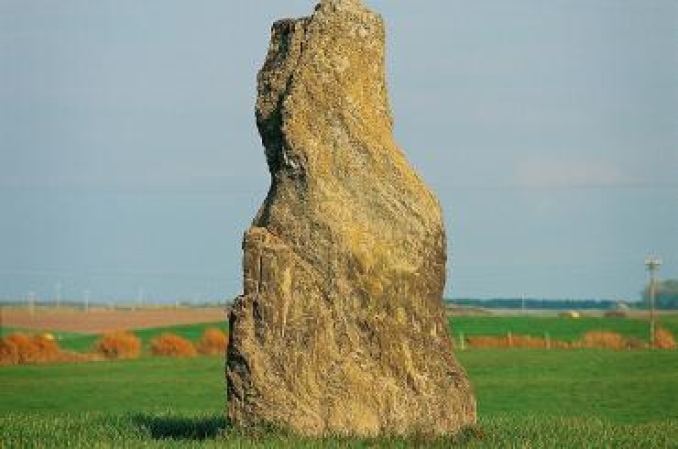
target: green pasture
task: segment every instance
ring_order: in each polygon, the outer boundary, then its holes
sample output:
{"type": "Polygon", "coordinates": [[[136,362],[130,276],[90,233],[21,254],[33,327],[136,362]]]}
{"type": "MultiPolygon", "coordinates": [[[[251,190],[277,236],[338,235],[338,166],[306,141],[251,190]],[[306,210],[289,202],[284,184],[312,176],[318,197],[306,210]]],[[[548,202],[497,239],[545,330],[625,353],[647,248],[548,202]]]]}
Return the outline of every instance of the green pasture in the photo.
{"type": "MultiPolygon", "coordinates": [[[[223,359],[219,357],[199,357],[191,359],[170,359],[145,356],[139,360],[0,368],[0,447],[289,447],[550,447],[678,447],[678,351],[640,350],[617,351],[577,349],[567,350],[459,350],[456,355],[467,370],[475,388],[479,405],[479,424],[456,438],[430,441],[424,437],[365,441],[341,438],[314,441],[262,430],[245,433],[227,427],[223,412],[226,406],[223,359]]],[[[609,330],[626,336],[647,339],[648,322],[639,319],[597,318],[568,319],[529,317],[454,317],[451,321],[453,335],[504,335],[509,332],[570,341],[577,340],[588,330],[609,330]]],[[[143,330],[136,333],[146,342],[164,332],[170,332],[197,341],[207,327],[218,326],[225,330],[225,322],[143,330]]],[[[71,333],[56,333],[62,348],[78,351],[89,351],[97,336],[71,333]]],[[[661,324],[678,334],[678,315],[661,317],[661,324]]],[[[4,328],[3,336],[16,330],[4,328]]]]}
{"type": "MultiPolygon", "coordinates": [[[[548,335],[550,339],[566,341],[576,341],[582,338],[585,333],[592,330],[601,330],[615,332],[629,338],[635,338],[646,341],[649,339],[649,324],[646,320],[634,318],[615,318],[587,317],[575,319],[556,317],[514,316],[456,316],[449,319],[453,338],[483,335],[494,336],[503,336],[509,333],[542,337],[548,335]]],[[[223,330],[227,330],[227,322],[222,322],[206,323],[140,330],[134,332],[142,339],[143,345],[147,346],[151,339],[165,332],[173,333],[197,342],[207,327],[217,327],[223,330]]],[[[53,332],[63,349],[79,352],[88,352],[99,336],[90,334],[53,332]]],[[[678,337],[678,314],[664,315],[658,318],[659,325],[670,330],[678,337]]],[[[6,335],[22,329],[0,328],[0,335],[6,335]]]]}
{"type": "MultiPolygon", "coordinates": [[[[649,322],[643,319],[633,318],[616,318],[590,317],[576,318],[520,316],[459,316],[450,318],[452,336],[457,340],[460,335],[469,336],[504,336],[508,333],[541,337],[548,335],[551,339],[571,342],[580,340],[586,332],[596,330],[615,332],[629,338],[637,338],[646,342],[649,338],[649,322]]],[[[678,315],[665,315],[658,318],[658,324],[672,331],[678,337],[678,315]]]]}
{"type": "MultiPolygon", "coordinates": [[[[474,383],[482,416],[501,416],[508,413],[521,416],[594,417],[629,423],[648,422],[670,417],[678,419],[678,351],[641,350],[629,351],[589,350],[572,350],[564,351],[505,349],[460,351],[456,356],[466,368],[474,383]]],[[[173,410],[188,412],[219,411],[225,402],[224,363],[222,357],[201,357],[189,359],[147,358],[127,361],[78,363],[43,366],[4,367],[0,369],[0,412],[27,411],[44,415],[66,412],[93,412],[120,413],[129,411],[150,412],[173,410]]]]}
{"type": "Polygon", "coordinates": [[[458,445],[462,447],[674,447],[678,437],[678,352],[649,350],[631,351],[585,350],[552,351],[546,350],[477,350],[460,352],[456,355],[468,371],[478,396],[480,423],[458,439],[433,441],[423,439],[363,441],[335,438],[319,442],[261,431],[244,435],[227,427],[223,415],[226,400],[223,376],[224,362],[221,357],[202,357],[187,359],[144,358],[132,361],[13,367],[0,368],[0,439],[2,447],[110,447],[202,447],[206,446],[253,447],[421,447],[458,445]]]}

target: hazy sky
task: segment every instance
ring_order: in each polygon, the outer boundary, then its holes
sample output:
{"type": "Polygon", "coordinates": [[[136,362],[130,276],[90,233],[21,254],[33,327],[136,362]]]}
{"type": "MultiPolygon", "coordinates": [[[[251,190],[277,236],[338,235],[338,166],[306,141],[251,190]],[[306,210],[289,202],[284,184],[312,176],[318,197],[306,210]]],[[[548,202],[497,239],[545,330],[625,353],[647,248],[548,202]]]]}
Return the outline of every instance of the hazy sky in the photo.
{"type": "MultiPolygon", "coordinates": [[[[448,226],[451,259],[447,295],[455,297],[547,297],[635,299],[647,278],[642,262],[649,251],[663,257],[661,276],[678,278],[678,3],[670,0],[375,1],[366,2],[384,15],[388,28],[388,70],[397,139],[416,168],[440,196],[448,226]]],[[[305,15],[313,9],[314,1],[208,0],[115,0],[0,0],[0,298],[19,298],[33,290],[42,300],[54,297],[56,283],[61,283],[63,297],[79,299],[87,289],[93,299],[134,299],[142,289],[145,300],[231,298],[240,292],[241,237],[268,189],[268,174],[253,115],[256,74],[266,53],[271,23],[277,18],[305,15]]]]}

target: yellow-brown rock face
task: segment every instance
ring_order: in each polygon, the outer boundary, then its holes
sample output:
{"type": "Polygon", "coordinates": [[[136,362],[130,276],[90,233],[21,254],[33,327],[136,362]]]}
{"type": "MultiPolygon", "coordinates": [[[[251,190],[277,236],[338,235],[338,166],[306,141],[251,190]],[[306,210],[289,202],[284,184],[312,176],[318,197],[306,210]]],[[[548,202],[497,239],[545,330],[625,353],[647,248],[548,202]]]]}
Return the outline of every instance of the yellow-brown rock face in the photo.
{"type": "Polygon", "coordinates": [[[227,367],[230,421],[236,426],[275,425],[306,435],[346,434],[368,436],[422,432],[436,434],[454,433],[476,420],[476,406],[467,377],[454,357],[441,302],[445,282],[446,240],[439,202],[415,173],[394,141],[384,74],[385,31],[381,17],[365,8],[359,0],[323,0],[311,17],[275,23],[267,59],[258,79],[257,119],[272,177],[270,192],[244,239],[244,295],[237,300],[230,317],[231,333],[227,367]]]}

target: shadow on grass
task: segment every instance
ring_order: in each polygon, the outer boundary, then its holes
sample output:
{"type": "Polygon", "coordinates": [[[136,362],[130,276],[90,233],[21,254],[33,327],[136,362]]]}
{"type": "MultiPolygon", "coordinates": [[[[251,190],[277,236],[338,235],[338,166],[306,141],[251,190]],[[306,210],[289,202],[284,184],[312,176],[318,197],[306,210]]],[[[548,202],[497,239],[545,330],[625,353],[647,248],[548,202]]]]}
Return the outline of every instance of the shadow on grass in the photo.
{"type": "Polygon", "coordinates": [[[139,414],[131,417],[136,426],[149,432],[151,437],[156,440],[182,440],[203,441],[216,438],[224,433],[227,426],[225,417],[217,415],[208,416],[191,417],[172,415],[164,415],[139,414]]]}
{"type": "Polygon", "coordinates": [[[314,448],[319,447],[333,447],[350,448],[354,447],[389,448],[446,448],[463,446],[475,441],[481,441],[486,438],[479,426],[471,426],[464,429],[458,434],[453,436],[439,437],[423,434],[415,434],[405,437],[386,437],[370,439],[354,438],[343,436],[328,436],[324,438],[316,439],[296,436],[289,431],[268,426],[260,426],[247,429],[240,429],[229,427],[224,416],[216,415],[195,416],[138,414],[132,417],[133,423],[141,430],[148,433],[153,440],[169,440],[203,442],[209,440],[228,440],[262,444],[267,443],[294,443],[302,447],[314,448]]]}

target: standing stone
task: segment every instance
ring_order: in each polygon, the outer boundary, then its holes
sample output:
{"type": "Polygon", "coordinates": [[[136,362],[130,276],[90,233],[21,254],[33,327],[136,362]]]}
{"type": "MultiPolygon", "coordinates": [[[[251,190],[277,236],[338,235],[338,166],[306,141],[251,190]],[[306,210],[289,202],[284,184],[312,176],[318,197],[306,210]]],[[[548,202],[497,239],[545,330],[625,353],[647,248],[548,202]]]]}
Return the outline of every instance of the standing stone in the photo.
{"type": "Polygon", "coordinates": [[[258,78],[257,123],[265,149],[272,180],[269,194],[244,238],[244,295],[237,299],[230,316],[231,337],[227,366],[230,422],[237,426],[275,425],[308,436],[335,434],[370,436],[418,433],[451,434],[476,421],[476,405],[467,376],[455,359],[442,304],[446,272],[446,239],[439,202],[410,166],[394,141],[385,80],[385,32],[382,18],[362,5],[361,0],[322,0],[311,17],[274,23],[268,56],[258,78]]]}

